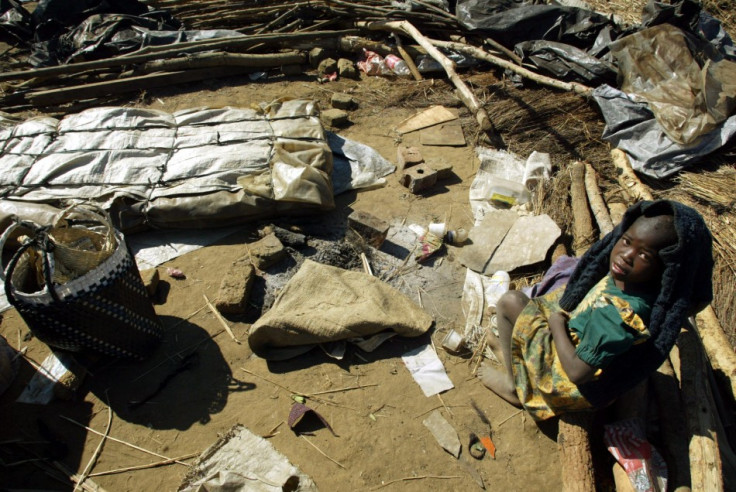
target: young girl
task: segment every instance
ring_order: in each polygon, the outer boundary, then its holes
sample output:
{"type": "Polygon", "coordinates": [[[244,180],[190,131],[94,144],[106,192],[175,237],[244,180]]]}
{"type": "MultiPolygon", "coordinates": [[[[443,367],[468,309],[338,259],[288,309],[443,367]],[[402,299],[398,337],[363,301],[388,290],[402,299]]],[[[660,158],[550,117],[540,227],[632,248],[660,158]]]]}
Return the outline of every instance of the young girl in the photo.
{"type": "Polygon", "coordinates": [[[497,304],[497,324],[506,373],[487,367],[481,368],[480,377],[486,386],[511,403],[523,407],[538,421],[566,412],[603,407],[643,381],[666,359],[686,318],[706,306],[712,299],[712,238],[702,218],[694,209],[673,201],[661,200],[640,202],[628,209],[622,221],[612,232],[592,246],[582,257],[566,286],[531,300],[519,291],[508,291],[497,304]]]}

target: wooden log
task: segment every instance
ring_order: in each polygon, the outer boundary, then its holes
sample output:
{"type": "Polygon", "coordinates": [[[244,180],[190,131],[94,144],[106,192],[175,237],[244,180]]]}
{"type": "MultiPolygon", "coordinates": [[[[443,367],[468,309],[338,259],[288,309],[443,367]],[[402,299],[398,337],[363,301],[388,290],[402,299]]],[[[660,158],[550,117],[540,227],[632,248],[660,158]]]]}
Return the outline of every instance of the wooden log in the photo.
{"type": "Polygon", "coordinates": [[[91,99],[95,98],[165,86],[245,73],[253,69],[245,67],[219,67],[194,70],[181,71],[130,77],[119,80],[81,85],[26,94],[27,101],[35,107],[41,107],[62,104],[73,101],[91,99]]]}
{"type": "Polygon", "coordinates": [[[688,429],[690,434],[689,455],[692,491],[717,491],[724,490],[722,464],[719,448],[719,439],[724,438],[715,432],[717,416],[714,406],[707,376],[705,361],[697,335],[688,329],[680,334],[677,342],[680,351],[681,369],[681,387],[688,429]]]}
{"type": "Polygon", "coordinates": [[[455,71],[455,63],[442,53],[408,21],[366,22],[356,22],[359,27],[365,27],[372,30],[385,30],[407,35],[413,39],[426,50],[429,55],[442,65],[449,79],[457,89],[458,95],[468,109],[472,112],[482,131],[487,135],[491,142],[497,142],[499,138],[485,109],[474,94],[460,78],[455,71]]]}
{"type": "Polygon", "coordinates": [[[618,172],[618,181],[624,191],[630,198],[632,202],[637,202],[641,200],[654,200],[653,196],[651,192],[639,179],[632,168],[627,156],[621,149],[612,149],[611,154],[612,160],[618,172]]]}
{"type": "Polygon", "coordinates": [[[596,490],[593,462],[591,453],[590,432],[594,414],[590,412],[574,412],[561,415],[559,421],[559,427],[557,440],[560,457],[562,484],[562,492],[587,492],[596,490]]]}
{"type": "Polygon", "coordinates": [[[736,395],[736,356],[724,332],[712,307],[710,305],[696,315],[696,323],[697,332],[702,342],[704,348],[717,379],[721,380],[722,385],[726,387],[730,390],[729,399],[733,402],[736,395]]]}
{"type": "Polygon", "coordinates": [[[614,226],[618,225],[621,221],[625,213],[628,208],[626,204],[621,202],[607,202],[609,213],[610,213],[611,221],[614,226]]]}
{"type": "Polygon", "coordinates": [[[585,162],[585,177],[584,179],[586,192],[590,206],[599,228],[601,238],[613,230],[613,224],[605,203],[602,197],[600,189],[598,185],[596,173],[591,164],[585,162]]]}
{"type": "Polygon", "coordinates": [[[570,194],[573,213],[573,249],[576,256],[580,256],[592,245],[595,240],[595,236],[593,228],[591,215],[589,210],[584,181],[585,177],[585,165],[579,161],[575,161],[570,165],[571,183],[570,194]]]}
{"type": "Polygon", "coordinates": [[[307,62],[307,56],[304,52],[291,51],[282,53],[266,54],[236,54],[219,52],[215,53],[204,53],[178,58],[150,61],[144,65],[140,72],[147,73],[167,71],[189,70],[210,67],[221,67],[225,66],[232,67],[271,68],[294,64],[303,64],[307,62]]]}
{"type": "Polygon", "coordinates": [[[19,71],[0,73],[0,82],[11,80],[24,80],[39,77],[52,77],[63,75],[77,74],[94,69],[118,67],[142,63],[153,60],[172,57],[178,57],[185,53],[193,53],[205,51],[246,49],[258,44],[290,47],[299,43],[359,34],[356,29],[335,31],[317,31],[311,32],[267,34],[229,38],[220,38],[151,47],[125,55],[106,59],[19,71]]]}
{"type": "Polygon", "coordinates": [[[668,358],[650,378],[651,386],[658,405],[660,426],[663,445],[662,453],[668,466],[668,489],[674,492],[689,492],[691,483],[687,425],[678,382],[672,364],[668,358]]]}

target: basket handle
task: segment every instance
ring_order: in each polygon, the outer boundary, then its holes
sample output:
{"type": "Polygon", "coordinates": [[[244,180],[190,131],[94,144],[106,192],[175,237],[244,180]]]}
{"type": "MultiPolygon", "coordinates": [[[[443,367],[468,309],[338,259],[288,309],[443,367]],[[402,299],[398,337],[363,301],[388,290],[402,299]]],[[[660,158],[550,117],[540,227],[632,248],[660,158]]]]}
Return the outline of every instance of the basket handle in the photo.
{"type": "Polygon", "coordinates": [[[115,239],[114,229],[111,218],[106,210],[90,202],[73,204],[60,212],[53,221],[54,227],[60,227],[59,223],[74,213],[79,215],[85,219],[95,221],[106,227],[107,231],[106,236],[110,241],[115,239]]]}
{"type": "Polygon", "coordinates": [[[35,246],[42,251],[42,272],[45,284],[53,300],[58,301],[60,300],[53,286],[52,277],[54,262],[52,252],[55,245],[48,236],[48,226],[44,227],[30,221],[23,221],[13,217],[14,223],[5,230],[0,238],[0,280],[4,281],[5,294],[12,305],[13,295],[13,287],[11,281],[13,273],[21,257],[30,247],[35,246]],[[24,241],[20,248],[15,252],[8,263],[7,267],[2,268],[1,254],[7,241],[14,230],[21,226],[30,229],[34,232],[34,237],[28,240],[24,241]]]}

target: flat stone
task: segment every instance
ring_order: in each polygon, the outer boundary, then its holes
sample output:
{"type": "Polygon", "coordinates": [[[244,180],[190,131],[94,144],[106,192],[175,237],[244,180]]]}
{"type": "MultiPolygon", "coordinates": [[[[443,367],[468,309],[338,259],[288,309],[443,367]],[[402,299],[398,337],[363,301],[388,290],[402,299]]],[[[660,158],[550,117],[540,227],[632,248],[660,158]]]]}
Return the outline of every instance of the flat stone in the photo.
{"type": "Polygon", "coordinates": [[[359,73],[353,62],[351,60],[344,58],[339,58],[337,62],[337,67],[339,76],[343,78],[359,79],[359,73]]]}
{"type": "Polygon", "coordinates": [[[486,269],[486,273],[501,270],[510,272],[520,267],[531,265],[544,261],[549,250],[561,235],[561,230],[553,220],[547,215],[520,217],[512,226],[496,251],[486,269]]]}
{"type": "Polygon", "coordinates": [[[466,142],[461,124],[457,121],[440,124],[421,130],[420,135],[420,142],[422,145],[435,146],[465,146],[466,142]]]}
{"type": "Polygon", "coordinates": [[[423,422],[424,426],[428,428],[441,447],[456,458],[459,458],[460,452],[462,446],[456,431],[452,426],[441,414],[438,410],[434,410],[423,422]]]}
{"type": "Polygon", "coordinates": [[[399,145],[397,148],[397,169],[400,171],[408,167],[422,163],[424,160],[420,150],[416,147],[411,146],[399,145]]]}
{"type": "Polygon", "coordinates": [[[378,249],[386,238],[390,225],[389,223],[366,212],[356,210],[351,213],[348,218],[348,227],[357,233],[369,244],[378,249]]]}
{"type": "Polygon", "coordinates": [[[320,75],[326,75],[336,73],[338,70],[337,62],[332,58],[326,58],[319,63],[317,70],[320,75]]]}
{"type": "Polygon", "coordinates": [[[413,193],[416,194],[433,186],[437,181],[437,172],[433,170],[426,164],[420,164],[405,170],[403,175],[399,178],[399,182],[413,193]]]}
{"type": "Polygon", "coordinates": [[[354,98],[347,94],[341,93],[335,93],[331,98],[331,104],[333,108],[344,110],[350,110],[354,109],[358,106],[357,102],[354,98]]]}
{"type": "Polygon", "coordinates": [[[141,270],[140,274],[149,297],[153,298],[155,297],[160,279],[160,275],[157,268],[150,268],[152,269],[141,270]]]}
{"type": "Polygon", "coordinates": [[[512,226],[519,218],[515,212],[510,210],[489,211],[479,224],[469,231],[468,240],[461,250],[459,256],[460,263],[473,271],[483,274],[491,274],[496,272],[487,269],[492,257],[512,226]]]}
{"type": "Polygon", "coordinates": [[[321,112],[321,119],[324,125],[328,126],[337,127],[345,126],[350,122],[348,113],[340,109],[328,109],[321,112]]]}
{"type": "Polygon", "coordinates": [[[214,302],[215,307],[222,313],[227,314],[241,314],[246,312],[247,304],[255,276],[255,269],[248,259],[244,257],[233,262],[226,276],[222,279],[217,296],[214,302]]]}

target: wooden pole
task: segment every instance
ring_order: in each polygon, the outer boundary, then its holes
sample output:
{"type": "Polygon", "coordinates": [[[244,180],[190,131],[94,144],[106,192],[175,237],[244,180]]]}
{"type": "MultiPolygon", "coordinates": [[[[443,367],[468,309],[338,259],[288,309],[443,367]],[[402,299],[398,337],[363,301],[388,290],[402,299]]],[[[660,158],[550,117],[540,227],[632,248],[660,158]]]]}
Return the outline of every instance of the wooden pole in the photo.
{"type": "Polygon", "coordinates": [[[590,412],[575,412],[573,413],[566,413],[560,416],[557,442],[560,455],[560,460],[563,492],[588,492],[596,490],[590,440],[590,432],[594,414],[590,412]]]}
{"type": "Polygon", "coordinates": [[[512,62],[496,56],[485,51],[480,48],[462,43],[457,42],[434,40],[430,40],[433,45],[453,50],[487,62],[504,69],[507,69],[523,77],[538,83],[550,87],[589,96],[593,90],[592,88],[575,82],[565,82],[533,72],[512,62]]]}
{"type": "Polygon", "coordinates": [[[729,399],[733,402],[736,395],[736,355],[718,320],[712,306],[709,306],[696,315],[696,327],[706,353],[717,378],[722,378],[725,386],[730,389],[729,399]]]}
{"type": "Polygon", "coordinates": [[[600,189],[598,185],[596,173],[591,164],[585,162],[585,177],[584,179],[586,192],[590,206],[599,228],[601,238],[613,230],[613,224],[605,203],[602,197],[600,189]]]}
{"type": "Polygon", "coordinates": [[[613,149],[611,152],[612,161],[618,171],[618,181],[626,194],[630,197],[632,202],[637,202],[641,200],[654,200],[653,196],[651,192],[639,179],[634,172],[626,154],[621,149],[613,149]]]}
{"type": "Polygon", "coordinates": [[[570,193],[573,213],[573,249],[576,257],[582,255],[590,246],[595,240],[591,215],[589,210],[584,181],[585,179],[585,165],[579,161],[575,161],[570,165],[571,183],[570,193]]]}
{"type": "Polygon", "coordinates": [[[685,330],[679,335],[678,342],[681,364],[681,387],[688,429],[690,434],[689,455],[692,490],[706,492],[724,490],[721,456],[719,450],[719,439],[726,438],[716,434],[717,416],[710,391],[705,362],[698,338],[691,330],[685,330]]]}
{"type": "Polygon", "coordinates": [[[656,399],[659,412],[660,424],[663,447],[662,451],[668,466],[668,490],[675,492],[689,492],[691,483],[687,426],[678,382],[671,363],[668,358],[650,378],[651,385],[656,399]]]}

